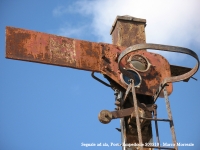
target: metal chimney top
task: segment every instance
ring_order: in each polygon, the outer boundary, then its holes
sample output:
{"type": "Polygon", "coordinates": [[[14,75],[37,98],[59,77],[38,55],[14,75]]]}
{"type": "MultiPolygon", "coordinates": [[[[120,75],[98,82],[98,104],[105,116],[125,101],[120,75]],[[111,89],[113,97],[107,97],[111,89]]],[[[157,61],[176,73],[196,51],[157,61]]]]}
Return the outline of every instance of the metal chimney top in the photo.
{"type": "Polygon", "coordinates": [[[113,24],[111,29],[110,34],[111,35],[113,31],[114,30],[117,23],[117,21],[120,21],[118,20],[133,22],[144,23],[145,27],[146,25],[146,19],[137,18],[132,16],[126,15],[122,16],[117,16],[113,24]]]}

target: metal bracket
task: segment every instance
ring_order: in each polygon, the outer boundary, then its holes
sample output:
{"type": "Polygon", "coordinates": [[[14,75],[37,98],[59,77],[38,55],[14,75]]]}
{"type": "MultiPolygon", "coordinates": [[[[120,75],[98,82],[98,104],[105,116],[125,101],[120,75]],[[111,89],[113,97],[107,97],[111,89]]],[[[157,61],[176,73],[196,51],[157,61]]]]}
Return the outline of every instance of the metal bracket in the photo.
{"type": "MultiPolygon", "coordinates": [[[[134,107],[132,107],[130,108],[122,109],[117,111],[113,111],[103,110],[99,113],[99,118],[100,122],[104,123],[108,123],[113,119],[123,118],[129,116],[136,116],[134,112],[135,111],[134,107]],[[105,121],[108,120],[110,121],[105,121]]],[[[153,110],[153,108],[146,108],[147,112],[148,111],[150,112],[145,116],[151,117],[151,114],[150,116],[151,112],[148,110],[153,110]]],[[[143,110],[145,111],[144,108],[143,110]]]]}
{"type": "Polygon", "coordinates": [[[94,75],[94,72],[92,72],[91,75],[94,79],[98,81],[108,87],[110,87],[112,86],[107,83],[98,78],[94,75]]]}

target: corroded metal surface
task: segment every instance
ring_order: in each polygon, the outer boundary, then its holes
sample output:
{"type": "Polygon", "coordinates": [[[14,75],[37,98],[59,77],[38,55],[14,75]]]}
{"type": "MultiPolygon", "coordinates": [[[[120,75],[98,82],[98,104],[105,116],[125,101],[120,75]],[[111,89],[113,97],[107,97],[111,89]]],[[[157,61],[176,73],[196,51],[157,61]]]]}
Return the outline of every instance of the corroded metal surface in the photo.
{"type": "MultiPolygon", "coordinates": [[[[142,80],[140,88],[136,88],[136,93],[140,93],[146,95],[152,95],[155,93],[161,82],[163,80],[167,77],[171,77],[170,66],[168,62],[164,57],[158,54],[153,53],[141,50],[142,51],[133,51],[128,54],[128,56],[132,55],[139,54],[147,58],[150,64],[151,64],[148,70],[144,72],[139,72],[140,76],[141,76],[142,80]],[[160,65],[161,64],[163,65],[160,65]]],[[[134,69],[127,65],[122,65],[130,58],[125,56],[124,59],[119,62],[119,65],[124,67],[128,70],[129,68],[134,69]],[[122,63],[120,62],[122,61],[122,63]]],[[[173,89],[172,86],[172,84],[169,84],[169,85],[167,88],[168,93],[171,94],[173,89]]],[[[163,97],[163,93],[159,96],[163,97]]],[[[123,55],[123,51],[120,55],[121,56],[123,55]]],[[[123,72],[122,72],[123,74],[125,73],[123,72]]],[[[120,67],[119,68],[120,70],[120,67]]]]}
{"type": "MultiPolygon", "coordinates": [[[[140,75],[142,79],[141,87],[136,89],[136,93],[147,95],[154,95],[154,94],[159,86],[160,82],[165,78],[171,76],[170,70],[170,66],[168,62],[165,58],[160,55],[145,51],[135,51],[131,53],[131,55],[135,55],[139,54],[142,55],[148,59],[151,65],[149,69],[145,72],[139,72],[140,75]],[[161,67],[160,63],[161,64],[163,65],[161,67]]],[[[101,44],[102,50],[102,73],[105,74],[111,78],[117,83],[119,84],[126,89],[128,87],[121,79],[121,72],[117,69],[119,68],[115,58],[118,53],[120,53],[122,48],[114,45],[106,44],[101,44]]],[[[127,68],[131,68],[127,63],[129,57],[125,57],[120,64],[127,68]]],[[[169,94],[172,93],[172,85],[170,84],[167,89],[169,94]]]]}
{"type": "MultiPolygon", "coordinates": [[[[146,43],[145,31],[146,21],[145,19],[136,18],[131,16],[117,16],[115,20],[111,30],[112,38],[112,43],[116,45],[121,46],[129,47],[129,46],[141,43],[146,43]]],[[[122,138],[123,140],[122,141],[126,143],[138,143],[139,141],[138,142],[137,128],[127,124],[129,119],[130,121],[130,117],[124,118],[123,127],[126,129],[124,133],[122,138]]],[[[151,124],[149,124],[149,126],[144,128],[146,129],[142,131],[143,137],[143,141],[145,142],[149,142],[149,141],[152,137],[151,124]]],[[[129,92],[131,88],[131,85],[130,88],[126,90],[126,93],[124,97],[124,101],[121,103],[127,103],[125,108],[134,106],[132,105],[134,104],[130,104],[128,100],[126,101],[129,92]]],[[[147,100],[149,102],[151,101],[151,97],[148,97],[148,99],[146,99],[146,96],[142,95],[140,95],[138,100],[147,100]]],[[[128,60],[130,56],[127,56],[126,59],[122,60],[122,65],[126,65],[128,60]]],[[[145,150],[150,150],[149,148],[145,148],[145,150]]],[[[147,91],[143,91],[144,95],[147,91]]],[[[135,92],[138,94],[139,90],[135,92]]],[[[142,81],[143,85],[141,87],[144,85],[143,80],[142,81]]],[[[131,119],[132,122],[135,119],[131,119]]],[[[128,66],[126,67],[130,67],[132,66],[128,66]]]]}
{"type": "Polygon", "coordinates": [[[134,110],[134,107],[129,108],[116,111],[112,111],[111,114],[112,112],[112,119],[123,118],[127,116],[130,116],[134,110]]]}
{"type": "MultiPolygon", "coordinates": [[[[99,43],[77,40],[65,37],[57,36],[49,34],[27,30],[16,28],[10,27],[6,27],[6,57],[13,59],[28,61],[41,63],[55,65],[90,71],[100,72],[105,75],[112,79],[116,84],[123,89],[127,89],[127,85],[122,82],[120,77],[121,73],[118,68],[118,64],[117,60],[119,55],[126,47],[122,47],[110,44],[103,43],[99,43]]],[[[152,66],[150,68],[146,73],[142,72],[140,74],[142,77],[142,82],[140,88],[136,89],[136,93],[148,95],[152,96],[158,88],[160,82],[165,78],[170,76],[170,71],[168,63],[163,57],[157,54],[152,53],[145,51],[135,51],[130,54],[140,54],[147,57],[152,66]],[[162,67],[158,64],[162,63],[162,67]],[[165,70],[163,66],[167,67],[165,70]]],[[[123,65],[127,67],[128,56],[123,62],[122,60],[123,65]]],[[[169,85],[167,93],[171,93],[172,89],[169,85]]]]}
{"type": "Polygon", "coordinates": [[[172,136],[172,138],[174,146],[175,149],[178,150],[176,137],[174,125],[173,121],[172,114],[170,107],[170,105],[167,92],[165,86],[163,90],[164,91],[165,101],[168,114],[168,117],[170,121],[170,128],[172,136]]]}
{"type": "Polygon", "coordinates": [[[146,43],[145,31],[146,21],[145,19],[142,19],[129,16],[125,15],[127,16],[117,16],[112,27],[110,34],[112,34],[113,45],[114,44],[119,46],[123,46],[128,47],[132,45],[142,43],[146,43]]]}
{"type": "MultiPolygon", "coordinates": [[[[143,49],[149,49],[160,50],[172,52],[184,53],[190,55],[196,59],[197,60],[197,64],[196,65],[193,69],[186,73],[176,76],[171,77],[171,75],[168,75],[163,78],[161,83],[159,79],[158,85],[160,82],[163,87],[167,82],[169,86],[167,88],[166,87],[168,93],[170,94],[168,91],[170,91],[169,87],[172,82],[176,82],[184,80],[189,78],[195,74],[199,67],[199,61],[198,57],[196,53],[188,49],[179,47],[163,45],[153,44],[138,44],[133,46],[132,46],[123,51],[120,55],[118,59],[119,68],[122,73],[126,74],[127,71],[121,63],[122,59],[126,57],[126,55],[135,51],[138,52],[140,49],[143,53],[143,49]]],[[[159,63],[163,65],[159,65],[168,71],[168,74],[170,69],[169,66],[164,66],[162,62],[159,63]]],[[[159,95],[155,93],[159,93],[162,97],[163,95],[163,93],[160,93],[161,89],[159,85],[158,87],[159,91],[154,91],[155,95],[159,95]]],[[[156,78],[159,75],[155,75],[156,78]]],[[[156,60],[155,56],[154,59],[155,60],[156,60]]],[[[129,76],[128,73],[127,76],[129,76]]],[[[149,58],[151,57],[146,57],[149,58]]]]}
{"type": "MultiPolygon", "coordinates": [[[[135,116],[134,109],[134,107],[129,108],[123,109],[117,111],[113,111],[111,112],[112,116],[112,119],[123,118],[127,116],[132,116],[130,117],[135,118],[136,114],[135,116]]],[[[150,111],[148,111],[148,108],[144,107],[146,108],[142,107],[139,107],[139,109],[141,113],[140,112],[140,117],[145,117],[143,116],[148,117],[149,117],[150,119],[151,115],[150,111]]],[[[129,120],[130,124],[132,120],[129,120]]]]}
{"type": "Polygon", "coordinates": [[[38,32],[10,27],[6,27],[6,57],[8,58],[20,60],[29,61],[48,64],[68,67],[85,70],[94,71],[100,72],[101,58],[100,59],[101,53],[101,49],[99,44],[85,41],[77,40],[69,38],[38,32]]]}

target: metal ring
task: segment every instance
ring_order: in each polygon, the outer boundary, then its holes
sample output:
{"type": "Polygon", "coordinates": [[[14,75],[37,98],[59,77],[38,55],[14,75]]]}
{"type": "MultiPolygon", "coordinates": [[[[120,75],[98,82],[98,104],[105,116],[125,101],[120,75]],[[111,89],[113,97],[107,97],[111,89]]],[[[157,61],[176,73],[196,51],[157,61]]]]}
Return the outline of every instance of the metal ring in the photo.
{"type": "Polygon", "coordinates": [[[129,61],[130,61],[129,63],[130,63],[130,66],[135,70],[139,72],[145,72],[150,68],[151,64],[150,64],[148,59],[140,54],[133,54],[135,55],[131,55],[128,60],[129,61]],[[145,70],[142,70],[138,69],[131,64],[130,62],[131,62],[132,58],[135,56],[140,56],[141,57],[146,61],[147,65],[145,70]]]}
{"type": "Polygon", "coordinates": [[[132,75],[126,71],[127,70],[123,68],[120,63],[121,63],[121,61],[124,57],[125,56],[131,52],[139,50],[147,49],[151,49],[164,51],[175,52],[187,54],[193,57],[197,60],[197,64],[196,65],[193,69],[186,73],[178,76],[168,77],[163,80],[162,84],[165,85],[166,83],[175,82],[181,81],[189,78],[194,75],[197,71],[199,67],[199,59],[196,53],[193,51],[189,49],[180,47],[164,45],[154,44],[150,44],[146,43],[148,44],[139,44],[131,46],[126,49],[119,55],[118,60],[118,66],[120,71],[124,74],[133,79],[134,79],[133,75],[132,75]]]}
{"type": "MultiPolygon", "coordinates": [[[[140,80],[139,84],[137,85],[133,85],[138,88],[139,88],[142,82],[142,79],[140,74],[136,71],[132,69],[127,69],[127,71],[131,71],[135,72],[138,76],[140,80]]],[[[122,82],[123,83],[128,86],[129,84],[126,83],[123,77],[123,74],[121,72],[120,77],[120,78],[122,82]]],[[[135,80],[134,79],[134,81],[135,81],[135,80]]]]}

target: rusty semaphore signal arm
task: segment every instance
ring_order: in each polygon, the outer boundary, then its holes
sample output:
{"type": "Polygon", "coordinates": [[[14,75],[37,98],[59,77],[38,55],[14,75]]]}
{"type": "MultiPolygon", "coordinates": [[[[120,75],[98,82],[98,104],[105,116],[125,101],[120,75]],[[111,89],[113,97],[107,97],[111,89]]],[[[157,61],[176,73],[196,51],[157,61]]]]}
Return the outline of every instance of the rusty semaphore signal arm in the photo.
{"type": "MultiPolygon", "coordinates": [[[[187,81],[195,74],[199,67],[199,59],[195,52],[185,48],[154,44],[145,44],[145,37],[144,28],[146,24],[146,20],[132,17],[130,16],[117,16],[112,28],[111,33],[113,37],[113,44],[102,43],[98,43],[80,40],[59,36],[28,30],[11,27],[6,27],[6,58],[34,62],[60,66],[89,71],[91,71],[93,78],[112,88],[115,92],[116,97],[115,101],[116,111],[112,111],[104,110],[99,113],[99,120],[103,123],[109,123],[112,119],[121,118],[122,143],[141,143],[148,142],[152,137],[151,120],[155,121],[156,135],[159,143],[159,138],[157,121],[166,121],[170,122],[170,127],[174,144],[176,141],[175,133],[168,99],[168,95],[172,93],[172,82],[183,81],[187,81]],[[146,49],[162,50],[172,52],[184,53],[192,56],[197,60],[197,64],[193,69],[178,66],[170,65],[168,61],[162,56],[158,54],[146,51],[146,49]],[[157,97],[165,97],[169,118],[170,119],[157,119],[156,102],[157,97]],[[94,76],[94,72],[98,72],[104,75],[110,83],[110,85],[102,81],[94,76]]],[[[125,150],[126,146],[121,147],[125,150]]],[[[143,149],[143,146],[138,146],[142,149],[143,149]]],[[[176,145],[173,149],[177,149],[176,145]]]]}
{"type": "MultiPolygon", "coordinates": [[[[61,66],[90,71],[99,72],[107,76],[121,87],[125,89],[127,88],[127,84],[122,80],[121,81],[122,76],[118,66],[118,57],[121,52],[127,48],[110,44],[102,43],[98,43],[79,40],[38,32],[16,28],[10,27],[6,27],[6,58],[28,61],[41,63],[61,66]]],[[[160,82],[165,78],[171,76],[170,70],[170,66],[168,62],[165,58],[158,54],[151,53],[144,50],[139,51],[134,51],[130,53],[131,58],[126,57],[122,63],[126,63],[129,59],[140,59],[139,57],[146,63],[144,67],[147,67],[145,73],[143,70],[140,74],[142,81],[140,84],[140,88],[137,89],[137,93],[147,95],[153,95],[156,91],[158,87],[160,82]]],[[[172,93],[172,85],[170,84],[167,89],[168,89],[168,93],[172,93]]]]}

